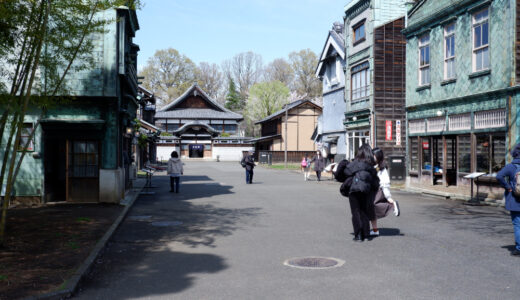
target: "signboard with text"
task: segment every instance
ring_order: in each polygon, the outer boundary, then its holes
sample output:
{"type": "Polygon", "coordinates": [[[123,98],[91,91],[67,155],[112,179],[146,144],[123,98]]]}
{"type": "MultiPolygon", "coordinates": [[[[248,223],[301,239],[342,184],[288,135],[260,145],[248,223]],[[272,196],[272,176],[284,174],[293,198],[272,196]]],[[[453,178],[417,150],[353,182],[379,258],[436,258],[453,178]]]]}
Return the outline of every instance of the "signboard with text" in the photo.
{"type": "Polygon", "coordinates": [[[385,140],[389,141],[392,140],[392,121],[390,120],[386,120],[385,127],[386,129],[385,140]]]}

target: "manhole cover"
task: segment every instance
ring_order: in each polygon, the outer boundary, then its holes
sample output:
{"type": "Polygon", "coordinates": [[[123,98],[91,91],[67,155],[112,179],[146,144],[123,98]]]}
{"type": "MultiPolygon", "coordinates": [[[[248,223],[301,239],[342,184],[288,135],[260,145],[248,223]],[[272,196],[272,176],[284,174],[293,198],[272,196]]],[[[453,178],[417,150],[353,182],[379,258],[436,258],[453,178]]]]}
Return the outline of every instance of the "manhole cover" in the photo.
{"type": "Polygon", "coordinates": [[[151,216],[143,215],[145,216],[129,216],[128,218],[129,220],[140,221],[146,221],[151,219],[153,217],[151,216]]]}
{"type": "Polygon", "coordinates": [[[342,260],[334,258],[316,257],[305,257],[301,258],[295,258],[289,259],[284,262],[284,265],[297,268],[306,269],[322,269],[333,268],[342,266],[345,262],[342,260]]]}
{"type": "Polygon", "coordinates": [[[160,221],[156,222],[152,222],[151,225],[154,226],[159,227],[163,227],[178,226],[183,224],[183,222],[179,221],[160,221]]]}

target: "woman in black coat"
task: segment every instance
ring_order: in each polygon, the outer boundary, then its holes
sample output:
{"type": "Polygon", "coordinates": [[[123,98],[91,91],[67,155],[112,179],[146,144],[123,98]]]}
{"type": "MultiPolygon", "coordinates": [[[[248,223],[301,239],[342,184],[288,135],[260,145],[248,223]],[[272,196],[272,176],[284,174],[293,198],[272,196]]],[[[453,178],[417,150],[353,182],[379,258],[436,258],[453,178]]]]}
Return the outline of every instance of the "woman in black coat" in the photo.
{"type": "Polygon", "coordinates": [[[375,162],[373,153],[371,148],[368,144],[364,144],[359,149],[353,161],[348,164],[345,170],[346,180],[351,180],[351,182],[348,196],[351,210],[354,233],[354,241],[364,241],[364,239],[369,237],[370,229],[369,220],[373,219],[375,215],[373,201],[376,192],[379,186],[379,180],[376,169],[374,167],[375,162]]]}

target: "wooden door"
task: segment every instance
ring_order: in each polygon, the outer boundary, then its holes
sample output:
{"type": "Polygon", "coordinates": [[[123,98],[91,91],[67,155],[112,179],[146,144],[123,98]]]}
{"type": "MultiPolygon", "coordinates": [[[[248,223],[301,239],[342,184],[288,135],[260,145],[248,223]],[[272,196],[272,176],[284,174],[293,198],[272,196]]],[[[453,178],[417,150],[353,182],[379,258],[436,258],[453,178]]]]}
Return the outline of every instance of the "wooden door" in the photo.
{"type": "Polygon", "coordinates": [[[99,154],[99,142],[96,140],[67,140],[67,151],[68,155],[66,171],[67,175],[67,202],[99,202],[99,163],[100,159],[99,154]]]}

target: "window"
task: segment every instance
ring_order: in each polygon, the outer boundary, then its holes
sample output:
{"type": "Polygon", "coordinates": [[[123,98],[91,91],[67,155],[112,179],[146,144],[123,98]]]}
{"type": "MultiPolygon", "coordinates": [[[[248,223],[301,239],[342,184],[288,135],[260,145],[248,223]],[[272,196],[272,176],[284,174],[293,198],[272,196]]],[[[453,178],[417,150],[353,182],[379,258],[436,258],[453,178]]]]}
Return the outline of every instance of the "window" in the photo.
{"type": "Polygon", "coordinates": [[[468,135],[461,135],[459,136],[458,137],[458,152],[457,150],[458,158],[458,172],[466,173],[470,173],[471,169],[471,137],[468,135]]]}
{"type": "Polygon", "coordinates": [[[470,113],[465,113],[467,114],[449,115],[448,118],[448,130],[452,131],[461,130],[467,130],[471,129],[471,117],[470,113]]]}
{"type": "Polygon", "coordinates": [[[98,166],[99,159],[98,158],[98,141],[73,141],[72,144],[69,163],[70,167],[70,173],[69,177],[89,178],[94,178],[98,177],[99,173],[98,166]]]}
{"type": "MultiPolygon", "coordinates": [[[[29,139],[30,136],[33,130],[33,124],[31,123],[24,123],[21,130],[20,142],[19,147],[19,151],[23,151],[23,148],[29,139]]],[[[34,145],[33,143],[34,139],[34,135],[33,137],[25,150],[28,151],[34,151],[34,145]]]]}
{"type": "Polygon", "coordinates": [[[421,86],[430,84],[430,38],[428,33],[419,39],[419,56],[420,60],[419,65],[419,72],[420,84],[421,86]]]}
{"type": "Polygon", "coordinates": [[[506,113],[505,109],[498,109],[500,110],[495,110],[475,112],[474,119],[474,123],[475,129],[484,129],[491,128],[506,127],[506,113]]]}
{"type": "Polygon", "coordinates": [[[433,118],[428,118],[427,121],[427,132],[436,132],[445,131],[446,125],[446,118],[444,117],[435,117],[433,118]]]}
{"type": "Polygon", "coordinates": [[[505,135],[500,134],[502,135],[493,135],[492,138],[492,151],[491,155],[492,159],[491,171],[492,173],[496,173],[502,169],[505,165],[506,152],[506,148],[505,135]]]}
{"type": "Polygon", "coordinates": [[[328,63],[327,70],[327,75],[328,85],[331,86],[338,84],[337,74],[336,69],[336,60],[332,60],[328,63]]]}
{"type": "Polygon", "coordinates": [[[348,133],[347,141],[348,143],[347,147],[348,147],[348,155],[347,159],[353,159],[355,156],[360,146],[364,144],[370,144],[370,138],[369,131],[352,131],[348,133]]]}
{"type": "Polygon", "coordinates": [[[236,132],[237,128],[237,125],[233,124],[227,124],[225,125],[224,126],[224,131],[229,133],[233,133],[236,132]]]}
{"type": "Polygon", "coordinates": [[[451,23],[453,24],[447,25],[444,29],[445,51],[444,61],[445,59],[444,68],[444,79],[449,80],[447,79],[452,79],[456,77],[455,70],[455,23],[451,23]]]}
{"type": "Polygon", "coordinates": [[[211,127],[215,129],[214,130],[221,132],[222,132],[223,128],[223,125],[221,124],[211,124],[211,127]]]}
{"type": "Polygon", "coordinates": [[[167,132],[172,132],[180,128],[180,124],[166,124],[167,128],[167,132]]]}
{"type": "Polygon", "coordinates": [[[431,170],[432,166],[431,165],[431,152],[430,141],[429,143],[430,138],[423,138],[421,139],[422,143],[421,145],[422,151],[422,169],[425,170],[431,170]]]}
{"type": "Polygon", "coordinates": [[[426,126],[424,120],[425,119],[420,119],[416,120],[410,120],[408,121],[409,127],[409,133],[413,134],[414,133],[424,133],[426,130],[426,126]]]}
{"type": "Polygon", "coordinates": [[[412,137],[414,138],[410,138],[410,171],[418,171],[419,162],[418,151],[419,147],[418,142],[418,138],[416,137],[412,137]]]}
{"type": "Polygon", "coordinates": [[[209,151],[211,150],[211,144],[204,144],[204,150],[209,151]]]}
{"type": "Polygon", "coordinates": [[[489,63],[489,8],[487,8],[473,15],[473,71],[476,72],[483,70],[489,69],[490,64],[489,63]]]}
{"type": "Polygon", "coordinates": [[[365,23],[363,20],[362,23],[354,26],[353,29],[353,43],[355,44],[364,40],[365,40],[365,23]]]}
{"type": "Polygon", "coordinates": [[[476,171],[479,172],[483,172],[487,173],[489,172],[490,150],[490,140],[489,135],[477,135],[476,138],[477,142],[476,149],[476,171]]]}
{"type": "Polygon", "coordinates": [[[359,100],[365,98],[369,96],[369,63],[365,62],[352,68],[351,71],[352,75],[351,76],[351,85],[352,87],[351,92],[351,101],[359,100]]]}

